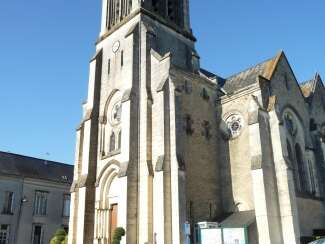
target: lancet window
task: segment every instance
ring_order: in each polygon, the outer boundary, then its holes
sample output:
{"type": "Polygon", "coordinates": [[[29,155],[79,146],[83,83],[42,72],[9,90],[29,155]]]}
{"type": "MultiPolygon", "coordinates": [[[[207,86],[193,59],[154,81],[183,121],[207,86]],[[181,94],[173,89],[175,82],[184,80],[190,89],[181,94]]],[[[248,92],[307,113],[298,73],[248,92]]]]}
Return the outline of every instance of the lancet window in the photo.
{"type": "Polygon", "coordinates": [[[304,127],[295,112],[288,108],[283,113],[284,126],[286,130],[287,135],[287,139],[286,143],[287,147],[288,157],[292,166],[293,174],[296,188],[297,192],[311,194],[316,194],[316,181],[314,173],[314,164],[313,166],[314,159],[312,153],[306,150],[306,135],[304,129],[304,127]]]}

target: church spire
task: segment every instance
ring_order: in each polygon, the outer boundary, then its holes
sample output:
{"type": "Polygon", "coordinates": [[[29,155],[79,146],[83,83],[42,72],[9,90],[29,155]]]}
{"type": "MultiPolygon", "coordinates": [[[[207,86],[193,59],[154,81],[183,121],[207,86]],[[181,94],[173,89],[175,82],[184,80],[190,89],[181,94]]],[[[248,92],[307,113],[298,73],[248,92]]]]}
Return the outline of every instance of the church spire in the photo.
{"type": "Polygon", "coordinates": [[[118,24],[125,18],[133,12],[142,11],[170,25],[183,30],[187,32],[191,32],[190,26],[189,15],[189,0],[103,0],[102,23],[101,34],[104,34],[107,30],[111,30],[111,29],[118,24]]]}

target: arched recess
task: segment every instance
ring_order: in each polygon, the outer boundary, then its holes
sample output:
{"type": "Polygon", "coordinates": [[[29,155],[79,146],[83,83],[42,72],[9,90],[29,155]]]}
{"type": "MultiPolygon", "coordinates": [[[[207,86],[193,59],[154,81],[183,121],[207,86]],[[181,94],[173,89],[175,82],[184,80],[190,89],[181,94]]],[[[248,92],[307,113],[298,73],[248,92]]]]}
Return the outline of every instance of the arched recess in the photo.
{"type": "Polygon", "coordinates": [[[107,99],[105,103],[104,109],[102,112],[101,136],[101,156],[108,156],[115,153],[121,149],[117,146],[119,145],[118,140],[118,136],[121,129],[121,121],[122,105],[121,101],[122,97],[122,94],[120,90],[114,89],[110,94],[107,99]]]}
{"type": "Polygon", "coordinates": [[[120,166],[119,162],[115,161],[110,161],[101,171],[99,175],[96,183],[97,189],[96,194],[98,194],[96,197],[97,202],[96,213],[95,212],[96,220],[95,227],[96,239],[104,241],[104,243],[110,243],[112,233],[118,225],[118,212],[117,208],[121,201],[120,184],[118,174],[120,170],[120,166]]]}
{"type": "Polygon", "coordinates": [[[292,167],[295,182],[296,190],[303,193],[311,193],[312,184],[311,183],[312,179],[310,177],[312,174],[308,171],[312,170],[308,165],[308,160],[306,150],[307,133],[304,128],[308,131],[308,127],[305,127],[298,113],[292,107],[288,106],[282,111],[282,120],[285,128],[286,134],[286,143],[288,156],[292,167]]]}

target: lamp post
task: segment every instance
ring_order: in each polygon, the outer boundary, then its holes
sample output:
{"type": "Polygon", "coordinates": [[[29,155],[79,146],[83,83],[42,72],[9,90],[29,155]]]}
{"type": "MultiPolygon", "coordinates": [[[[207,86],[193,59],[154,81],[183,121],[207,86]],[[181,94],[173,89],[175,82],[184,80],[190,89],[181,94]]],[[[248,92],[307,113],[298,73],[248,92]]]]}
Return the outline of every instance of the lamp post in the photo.
{"type": "Polygon", "coordinates": [[[17,244],[18,235],[19,231],[20,223],[21,216],[23,204],[27,202],[28,202],[28,198],[22,194],[24,194],[24,179],[23,177],[21,192],[21,196],[22,196],[20,200],[19,205],[17,221],[17,227],[15,231],[14,239],[14,243],[17,244]]]}

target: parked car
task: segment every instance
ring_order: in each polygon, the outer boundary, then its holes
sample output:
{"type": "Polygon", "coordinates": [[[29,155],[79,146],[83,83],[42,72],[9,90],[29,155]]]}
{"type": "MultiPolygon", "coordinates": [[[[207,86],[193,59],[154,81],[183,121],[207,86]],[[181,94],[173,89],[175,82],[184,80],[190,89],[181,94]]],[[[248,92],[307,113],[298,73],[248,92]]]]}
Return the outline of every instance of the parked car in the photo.
{"type": "Polygon", "coordinates": [[[311,244],[325,244],[325,238],[323,238],[318,240],[308,243],[311,244]]]}

